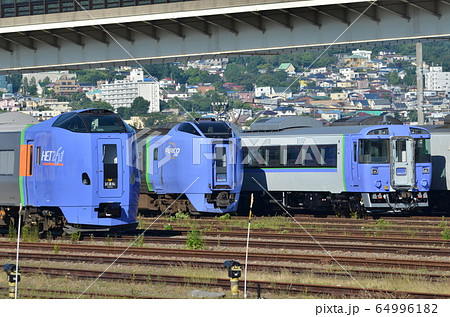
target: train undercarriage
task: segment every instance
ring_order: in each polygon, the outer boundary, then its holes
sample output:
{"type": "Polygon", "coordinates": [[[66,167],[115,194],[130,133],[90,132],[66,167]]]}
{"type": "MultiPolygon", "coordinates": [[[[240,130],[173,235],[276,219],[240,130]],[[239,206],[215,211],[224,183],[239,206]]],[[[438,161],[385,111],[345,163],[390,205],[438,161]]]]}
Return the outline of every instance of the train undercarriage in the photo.
{"type": "Polygon", "coordinates": [[[313,214],[318,216],[323,215],[335,214],[341,217],[363,218],[370,214],[399,213],[406,213],[419,208],[426,208],[428,205],[428,192],[417,192],[397,191],[399,192],[382,193],[354,193],[348,192],[339,194],[327,192],[270,192],[270,194],[266,192],[248,192],[242,193],[238,213],[242,215],[247,215],[250,207],[250,195],[254,194],[254,201],[252,209],[252,213],[256,215],[274,215],[288,213],[298,213],[313,214]]]}
{"type": "Polygon", "coordinates": [[[19,213],[21,213],[21,225],[25,227],[36,228],[39,233],[62,229],[66,225],[66,221],[61,211],[57,208],[46,208],[26,207],[22,208],[15,206],[9,206],[5,207],[0,207],[0,228],[17,228],[19,221],[19,213]]]}
{"type": "MultiPolygon", "coordinates": [[[[207,214],[207,212],[199,212],[185,194],[141,194],[139,201],[139,209],[143,212],[156,212],[160,213],[163,212],[167,214],[175,214],[178,212],[190,213],[192,215],[207,214]]],[[[235,194],[227,191],[214,191],[211,193],[202,195],[201,199],[215,208],[225,208],[235,201],[235,194]]]]}

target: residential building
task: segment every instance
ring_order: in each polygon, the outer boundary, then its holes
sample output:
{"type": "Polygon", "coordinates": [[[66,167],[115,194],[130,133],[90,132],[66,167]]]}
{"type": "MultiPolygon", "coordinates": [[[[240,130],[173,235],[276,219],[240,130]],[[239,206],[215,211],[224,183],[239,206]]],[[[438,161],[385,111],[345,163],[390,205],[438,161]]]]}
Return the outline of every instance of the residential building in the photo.
{"type": "Polygon", "coordinates": [[[363,57],[368,60],[372,59],[371,58],[372,51],[362,50],[359,49],[352,51],[353,56],[354,55],[358,55],[363,57]]]}
{"type": "Polygon", "coordinates": [[[345,59],[345,66],[348,67],[352,67],[356,68],[358,67],[362,67],[367,60],[368,62],[368,60],[365,56],[359,55],[351,55],[345,59]]]}
{"type": "Polygon", "coordinates": [[[76,79],[70,78],[64,75],[59,79],[55,81],[53,85],[53,89],[56,95],[65,95],[74,93],[78,91],[79,90],[79,86],[77,83],[76,79]]]}
{"type": "Polygon", "coordinates": [[[102,100],[109,103],[116,109],[120,107],[131,107],[133,102],[137,97],[141,97],[150,102],[149,108],[148,112],[160,112],[159,93],[159,83],[152,79],[148,79],[144,78],[142,69],[133,69],[128,79],[120,80],[116,80],[112,83],[106,83],[101,86],[102,94],[102,100]]]}
{"type": "Polygon", "coordinates": [[[167,77],[168,78],[161,79],[159,82],[160,88],[166,89],[169,88],[175,88],[176,84],[175,80],[172,79],[167,77]]]}
{"type": "Polygon", "coordinates": [[[283,63],[275,70],[278,71],[283,71],[289,74],[290,75],[295,75],[295,67],[290,63],[283,63]]]}
{"type": "Polygon", "coordinates": [[[61,112],[59,111],[51,111],[53,110],[45,111],[39,111],[36,110],[32,111],[21,111],[22,113],[27,114],[34,117],[35,118],[39,121],[41,122],[49,119],[61,114],[61,112]]]}
{"type": "Polygon", "coordinates": [[[442,66],[432,66],[429,68],[429,72],[425,73],[425,89],[427,90],[442,91],[446,91],[446,92],[450,91],[450,72],[443,72],[442,66]]]}
{"type": "Polygon", "coordinates": [[[17,104],[15,100],[11,99],[0,99],[0,110],[9,111],[16,111],[20,110],[20,108],[19,104],[17,104]]]}

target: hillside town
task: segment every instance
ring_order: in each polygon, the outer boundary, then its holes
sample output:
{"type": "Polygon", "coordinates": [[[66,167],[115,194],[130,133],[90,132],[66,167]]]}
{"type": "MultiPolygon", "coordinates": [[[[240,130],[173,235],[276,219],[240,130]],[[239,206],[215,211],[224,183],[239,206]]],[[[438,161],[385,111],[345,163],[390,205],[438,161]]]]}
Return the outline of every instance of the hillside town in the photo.
{"type": "MultiPolygon", "coordinates": [[[[246,127],[258,118],[300,115],[311,116],[326,123],[348,116],[375,115],[386,114],[411,124],[417,124],[417,88],[415,80],[417,66],[415,56],[397,54],[394,50],[382,50],[375,54],[369,50],[356,49],[346,53],[334,54],[335,65],[297,69],[292,62],[281,62],[275,67],[259,64],[257,72],[263,76],[271,74],[273,78],[281,78],[279,85],[263,85],[256,83],[250,86],[232,80],[226,75],[232,71],[229,59],[200,60],[170,65],[185,74],[195,74],[197,79],[182,83],[171,77],[157,78],[144,67],[123,67],[108,71],[115,74],[110,80],[100,78],[94,82],[84,82],[79,74],[66,71],[23,74],[18,83],[9,76],[0,76],[1,111],[19,111],[31,115],[41,121],[76,108],[97,107],[108,108],[117,112],[136,128],[160,124],[166,121],[182,121],[189,117],[188,112],[204,116],[214,116],[246,127]],[[206,78],[215,78],[216,82],[200,82],[206,78]],[[397,66],[412,65],[409,69],[397,66]]],[[[449,112],[450,88],[450,72],[445,72],[442,66],[427,63],[425,58],[422,69],[424,75],[423,104],[425,124],[442,124],[444,118],[449,112]]]]}

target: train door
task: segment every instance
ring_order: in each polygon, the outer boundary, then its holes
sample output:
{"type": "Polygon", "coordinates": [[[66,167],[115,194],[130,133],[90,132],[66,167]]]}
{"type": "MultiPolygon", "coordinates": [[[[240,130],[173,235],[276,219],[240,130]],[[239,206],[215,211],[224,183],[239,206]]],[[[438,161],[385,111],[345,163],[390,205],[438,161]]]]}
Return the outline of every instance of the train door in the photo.
{"type": "Polygon", "coordinates": [[[403,136],[399,137],[391,137],[391,184],[392,188],[399,190],[403,189],[408,190],[412,188],[415,184],[414,140],[412,137],[406,137],[403,136]]]}
{"type": "Polygon", "coordinates": [[[164,143],[162,143],[160,138],[156,140],[150,136],[146,141],[146,145],[145,164],[146,162],[145,171],[146,181],[148,189],[151,192],[158,190],[162,190],[162,169],[164,164],[162,160],[165,158],[165,154],[163,148],[164,143]]]}
{"type": "Polygon", "coordinates": [[[233,167],[234,166],[232,158],[232,150],[228,144],[214,144],[214,153],[213,176],[213,189],[233,189],[234,178],[233,167]]]}
{"type": "Polygon", "coordinates": [[[28,140],[26,146],[21,154],[21,157],[24,161],[22,167],[24,169],[25,183],[25,188],[24,192],[25,192],[24,198],[26,199],[26,204],[33,204],[37,203],[33,200],[36,198],[35,191],[35,180],[33,176],[33,171],[34,149],[34,140],[28,140]]]}
{"type": "Polygon", "coordinates": [[[98,159],[98,187],[99,197],[110,198],[121,197],[123,192],[122,188],[123,178],[123,151],[121,141],[120,139],[98,139],[97,143],[98,147],[97,151],[98,159]]]}
{"type": "Polygon", "coordinates": [[[351,151],[351,165],[352,185],[354,187],[359,187],[359,183],[358,164],[358,139],[356,138],[352,138],[351,151]]]}

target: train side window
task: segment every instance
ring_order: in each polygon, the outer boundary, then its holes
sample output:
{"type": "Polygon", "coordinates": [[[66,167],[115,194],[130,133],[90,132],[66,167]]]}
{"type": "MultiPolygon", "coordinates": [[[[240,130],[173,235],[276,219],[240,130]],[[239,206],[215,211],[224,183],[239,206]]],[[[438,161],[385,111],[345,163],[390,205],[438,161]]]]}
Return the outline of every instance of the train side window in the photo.
{"type": "Polygon", "coordinates": [[[273,167],[277,167],[281,165],[280,162],[281,162],[280,159],[281,158],[280,153],[280,147],[266,147],[266,151],[265,155],[266,161],[268,166],[273,167]]]}
{"type": "Polygon", "coordinates": [[[243,164],[251,167],[262,166],[266,166],[265,153],[263,152],[265,152],[262,148],[254,147],[243,147],[243,164]]]}
{"type": "Polygon", "coordinates": [[[153,154],[153,159],[154,161],[158,161],[158,148],[155,148],[153,154]]]}
{"type": "Polygon", "coordinates": [[[337,144],[322,145],[306,144],[302,146],[288,146],[286,154],[287,154],[287,166],[292,167],[337,167],[337,144]]]}
{"type": "Polygon", "coordinates": [[[13,176],[14,174],[14,150],[0,150],[0,176],[13,176]]]}
{"type": "Polygon", "coordinates": [[[41,147],[36,147],[36,165],[40,165],[41,163],[41,147]]]}
{"type": "Polygon", "coordinates": [[[301,147],[299,146],[288,146],[286,151],[287,161],[287,165],[290,166],[295,166],[297,159],[299,156],[300,151],[301,147]]]}
{"type": "Polygon", "coordinates": [[[34,146],[32,145],[30,145],[29,148],[28,166],[28,175],[26,176],[32,176],[33,174],[33,156],[34,146]]]}
{"type": "Polygon", "coordinates": [[[355,142],[357,141],[353,142],[353,161],[356,162],[357,160],[357,142],[355,142]]]}

